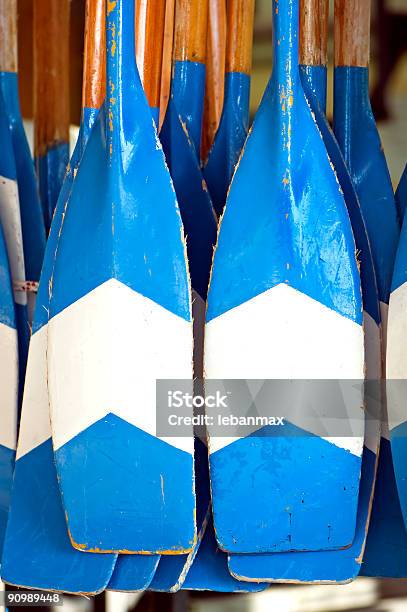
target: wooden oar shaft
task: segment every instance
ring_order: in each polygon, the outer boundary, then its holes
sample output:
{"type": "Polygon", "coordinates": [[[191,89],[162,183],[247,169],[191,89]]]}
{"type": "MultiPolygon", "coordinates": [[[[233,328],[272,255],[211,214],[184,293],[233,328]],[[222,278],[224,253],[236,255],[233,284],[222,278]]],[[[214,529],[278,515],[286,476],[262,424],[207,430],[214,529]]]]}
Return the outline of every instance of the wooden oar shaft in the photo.
{"type": "Polygon", "coordinates": [[[329,0],[301,0],[300,15],[300,39],[299,60],[300,64],[310,66],[327,65],[327,53],[328,30],[329,8],[329,0]]]}
{"type": "Polygon", "coordinates": [[[209,0],[208,36],[207,41],[207,67],[204,108],[202,143],[201,151],[202,159],[206,159],[215,137],[220,121],[222,113],[224,98],[224,82],[226,51],[226,0],[209,0]]]}
{"type": "Polygon", "coordinates": [[[0,71],[13,72],[17,72],[17,0],[0,0],[0,71]]]}
{"type": "Polygon", "coordinates": [[[227,0],[227,37],[226,60],[226,72],[238,72],[250,75],[252,63],[253,29],[255,0],[227,0]]]}
{"type": "Polygon", "coordinates": [[[206,59],[207,35],[208,7],[208,0],[176,0],[175,17],[175,31],[173,55],[173,59],[177,61],[191,61],[204,63],[206,59]]]}
{"type": "Polygon", "coordinates": [[[149,105],[154,108],[158,108],[160,103],[161,73],[162,69],[165,17],[165,2],[162,0],[136,0],[136,54],[137,64],[140,76],[149,105]]]}
{"type": "Polygon", "coordinates": [[[69,10],[70,4],[69,0],[35,0],[34,5],[34,104],[35,138],[35,156],[41,156],[54,144],[69,141],[69,10]]]}
{"type": "Polygon", "coordinates": [[[365,67],[369,65],[370,45],[370,22],[371,0],[335,0],[335,66],[354,66],[365,67]]]}
{"type": "Polygon", "coordinates": [[[105,72],[106,68],[105,53],[105,0],[87,0],[86,6],[85,29],[85,38],[83,79],[82,102],[83,108],[98,108],[102,105],[105,95],[105,72]]]}
{"type": "Polygon", "coordinates": [[[164,35],[162,57],[162,70],[161,77],[160,100],[160,113],[159,126],[160,130],[164,120],[168,104],[171,85],[172,62],[174,35],[175,5],[175,0],[166,0],[165,5],[165,16],[164,35]]]}

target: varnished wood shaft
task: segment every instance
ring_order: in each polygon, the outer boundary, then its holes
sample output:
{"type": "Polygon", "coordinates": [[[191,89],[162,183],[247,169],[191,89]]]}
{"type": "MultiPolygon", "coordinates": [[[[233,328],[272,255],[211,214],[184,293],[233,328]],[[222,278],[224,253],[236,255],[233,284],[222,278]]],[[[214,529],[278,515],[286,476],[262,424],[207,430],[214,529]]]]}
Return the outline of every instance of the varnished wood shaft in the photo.
{"type": "Polygon", "coordinates": [[[159,129],[161,127],[165,117],[169,99],[171,86],[172,62],[174,35],[175,5],[175,0],[165,0],[165,17],[164,36],[162,58],[161,86],[160,91],[160,110],[159,129]]]}
{"type": "Polygon", "coordinates": [[[174,60],[183,61],[187,60],[191,61],[204,63],[206,59],[207,35],[208,7],[208,0],[176,0],[175,17],[174,60]]]}
{"type": "Polygon", "coordinates": [[[203,128],[201,154],[202,159],[206,159],[215,137],[220,121],[223,107],[224,93],[224,83],[226,48],[226,0],[209,0],[209,11],[207,45],[207,65],[204,107],[203,128]]]}
{"type": "Polygon", "coordinates": [[[301,0],[300,7],[300,43],[299,58],[300,64],[314,66],[327,66],[328,21],[329,17],[329,0],[301,0]]]}
{"type": "Polygon", "coordinates": [[[50,147],[59,143],[69,141],[69,4],[69,0],[34,0],[34,118],[35,126],[34,139],[36,156],[44,155],[50,147]]]}
{"type": "Polygon", "coordinates": [[[0,71],[11,72],[17,72],[17,0],[0,0],[0,71]]]}
{"type": "Polygon", "coordinates": [[[335,66],[354,66],[365,67],[369,65],[370,45],[370,22],[371,0],[335,0],[335,20],[334,24],[335,34],[335,66]]]}
{"type": "Polygon", "coordinates": [[[255,0],[227,0],[227,33],[226,68],[226,72],[240,72],[250,75],[252,63],[253,29],[255,0]]]}
{"type": "Polygon", "coordinates": [[[136,0],[136,52],[137,64],[140,76],[148,102],[151,107],[158,108],[160,103],[160,92],[163,50],[165,17],[165,0],[136,0]]]}
{"type": "Polygon", "coordinates": [[[83,75],[82,104],[84,108],[98,108],[102,105],[105,95],[106,85],[105,81],[106,67],[105,38],[105,0],[86,0],[84,60],[83,75]]]}

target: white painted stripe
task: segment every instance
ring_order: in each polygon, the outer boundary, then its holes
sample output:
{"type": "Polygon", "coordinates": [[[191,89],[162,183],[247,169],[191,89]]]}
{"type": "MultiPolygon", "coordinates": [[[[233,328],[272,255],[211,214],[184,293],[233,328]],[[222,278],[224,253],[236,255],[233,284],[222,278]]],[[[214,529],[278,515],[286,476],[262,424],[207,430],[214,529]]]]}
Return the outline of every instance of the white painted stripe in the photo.
{"type": "MultiPolygon", "coordinates": [[[[153,301],[141,295],[114,279],[110,279],[51,319],[48,336],[48,374],[53,441],[57,449],[110,412],[154,436],[156,432],[156,379],[187,379],[192,381],[192,357],[193,347],[192,324],[168,311],[153,301]]],[[[167,443],[193,454],[193,436],[191,427],[191,436],[183,438],[166,438],[167,443]]]]}
{"type": "Polygon", "coordinates": [[[10,327],[0,322],[0,387],[1,391],[0,396],[0,444],[10,449],[15,450],[17,441],[18,388],[18,350],[17,333],[16,329],[10,327]]]}
{"type": "Polygon", "coordinates": [[[407,421],[407,396],[405,392],[407,385],[407,353],[406,349],[407,343],[407,283],[404,283],[391,294],[389,308],[387,335],[386,375],[388,382],[386,387],[387,397],[387,406],[390,430],[407,421]],[[391,381],[404,381],[399,384],[391,381]]]}
{"type": "Polygon", "coordinates": [[[27,365],[27,370],[24,391],[23,402],[17,453],[17,460],[47,440],[51,437],[51,430],[49,412],[47,377],[47,326],[44,326],[31,336],[27,365]]]}
{"type": "MultiPolygon", "coordinates": [[[[205,339],[205,377],[211,379],[354,379],[360,382],[364,377],[364,336],[362,327],[302,293],[286,285],[280,284],[207,323],[205,339]]],[[[336,437],[329,440],[336,445],[349,450],[356,455],[361,455],[364,433],[363,422],[360,418],[360,412],[363,401],[360,385],[356,385],[351,405],[347,405],[348,418],[354,425],[354,436],[344,438],[336,437]]],[[[213,438],[210,445],[211,453],[233,442],[234,438],[213,438]]],[[[298,405],[297,413],[300,420],[294,424],[300,426],[302,397],[292,398],[298,405]]]]}
{"type": "MultiPolygon", "coordinates": [[[[25,281],[25,270],[23,244],[18,189],[16,181],[0,176],[0,219],[6,243],[11,273],[13,281],[25,281]]],[[[28,302],[25,292],[14,291],[14,299],[17,304],[24,305],[28,302]]]]}

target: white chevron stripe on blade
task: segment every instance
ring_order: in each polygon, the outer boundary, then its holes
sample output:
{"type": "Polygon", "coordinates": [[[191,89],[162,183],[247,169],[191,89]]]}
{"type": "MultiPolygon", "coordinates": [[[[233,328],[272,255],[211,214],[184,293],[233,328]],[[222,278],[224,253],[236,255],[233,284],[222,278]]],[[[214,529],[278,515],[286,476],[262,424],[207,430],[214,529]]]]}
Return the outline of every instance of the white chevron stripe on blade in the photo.
{"type": "MultiPolygon", "coordinates": [[[[192,381],[192,324],[114,279],[110,279],[53,317],[49,324],[48,347],[48,374],[54,449],[59,448],[78,434],[111,412],[153,436],[156,432],[156,379],[187,379],[192,381]]],[[[191,437],[179,438],[165,438],[168,443],[189,453],[193,453],[193,438],[191,429],[191,437]]]]}
{"type": "Polygon", "coordinates": [[[47,440],[51,437],[47,377],[47,337],[48,327],[45,325],[32,335],[30,342],[24,391],[20,430],[17,452],[17,460],[47,440]]]}
{"type": "MultiPolygon", "coordinates": [[[[364,339],[362,326],[343,316],[306,295],[286,285],[280,284],[214,319],[207,324],[205,338],[205,376],[209,379],[325,379],[342,380],[353,379],[360,382],[364,377],[364,339]]],[[[362,388],[358,383],[347,407],[347,417],[355,426],[352,437],[331,437],[330,442],[361,456],[364,431],[361,409],[363,402],[362,388]]],[[[233,442],[233,438],[215,438],[211,438],[211,453],[233,442]]],[[[295,424],[301,428],[301,397],[299,393],[295,424]]]]}
{"type": "Polygon", "coordinates": [[[0,400],[0,444],[10,449],[15,450],[17,441],[17,416],[18,406],[17,402],[18,394],[18,353],[17,330],[0,322],[0,387],[1,391],[0,400]]]}
{"type": "Polygon", "coordinates": [[[407,388],[407,360],[406,349],[407,327],[407,283],[405,283],[392,292],[390,297],[389,312],[387,331],[387,339],[386,372],[387,384],[386,388],[387,394],[387,406],[390,430],[407,421],[407,396],[405,392],[407,388]]]}

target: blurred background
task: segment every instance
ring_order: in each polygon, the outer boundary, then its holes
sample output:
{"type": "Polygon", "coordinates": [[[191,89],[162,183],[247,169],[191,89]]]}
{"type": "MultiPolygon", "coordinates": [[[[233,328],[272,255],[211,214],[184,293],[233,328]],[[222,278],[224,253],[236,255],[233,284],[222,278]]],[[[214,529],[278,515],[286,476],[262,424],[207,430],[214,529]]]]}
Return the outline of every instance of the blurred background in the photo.
{"type": "MultiPolygon", "coordinates": [[[[225,595],[181,592],[175,595],[165,595],[152,593],[129,595],[109,593],[96,599],[65,597],[64,612],[96,611],[123,612],[128,610],[159,611],[227,612],[231,611],[264,612],[329,612],[339,610],[360,611],[407,612],[407,580],[379,580],[368,578],[358,578],[353,584],[341,586],[312,586],[274,585],[268,591],[254,595],[225,595]]],[[[407,158],[407,0],[372,0],[372,17],[371,68],[370,77],[372,106],[377,121],[394,186],[397,185],[407,158]]],[[[256,8],[251,110],[254,115],[270,74],[272,49],[271,0],[256,0],[256,8]]],[[[32,26],[33,0],[18,0],[19,18],[19,61],[21,105],[28,132],[32,136],[32,26]]],[[[84,0],[71,0],[70,65],[70,108],[73,141],[79,121],[81,98],[84,14],[84,0]]],[[[332,107],[332,72],[329,81],[328,116],[332,107]]],[[[332,26],[331,22],[330,55],[332,59],[332,26]]]]}

